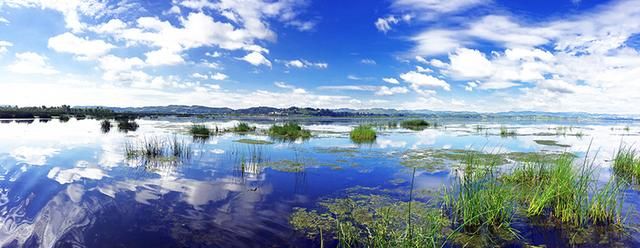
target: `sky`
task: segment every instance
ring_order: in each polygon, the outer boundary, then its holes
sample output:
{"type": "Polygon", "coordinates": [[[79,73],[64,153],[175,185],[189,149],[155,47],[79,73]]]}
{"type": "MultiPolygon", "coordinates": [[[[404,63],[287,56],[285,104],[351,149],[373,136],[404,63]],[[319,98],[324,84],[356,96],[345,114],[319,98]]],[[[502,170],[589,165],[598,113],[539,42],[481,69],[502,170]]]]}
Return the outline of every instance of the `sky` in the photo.
{"type": "Polygon", "coordinates": [[[144,106],[167,105],[197,105],[238,108],[261,106],[282,107],[427,109],[431,110],[492,112],[519,111],[582,112],[620,114],[640,114],[640,1],[552,0],[167,0],[118,1],[102,0],[0,0],[0,105],[144,106]]]}

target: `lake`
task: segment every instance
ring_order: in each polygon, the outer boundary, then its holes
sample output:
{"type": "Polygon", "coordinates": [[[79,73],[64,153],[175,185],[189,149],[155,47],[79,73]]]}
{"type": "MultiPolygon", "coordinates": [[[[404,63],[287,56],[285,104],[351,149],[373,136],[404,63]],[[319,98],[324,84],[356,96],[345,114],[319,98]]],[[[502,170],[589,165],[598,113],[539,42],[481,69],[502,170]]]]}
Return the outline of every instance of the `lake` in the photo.
{"type": "MultiPolygon", "coordinates": [[[[0,126],[0,243],[5,247],[314,247],[339,245],[331,233],[313,235],[297,227],[293,220],[294,213],[322,212],[337,199],[368,199],[373,195],[396,202],[410,201],[433,203],[460,175],[460,164],[451,153],[461,154],[465,151],[479,151],[488,154],[510,154],[498,170],[507,171],[519,164],[522,154],[560,154],[567,152],[575,154],[578,166],[585,157],[594,164],[595,185],[604,185],[613,175],[610,162],[621,144],[640,145],[640,128],[633,124],[598,121],[505,121],[501,122],[443,121],[439,126],[418,130],[403,129],[396,124],[377,120],[300,121],[301,125],[312,132],[312,138],[284,141],[270,138],[264,131],[277,121],[248,121],[257,131],[244,134],[224,133],[206,138],[193,138],[187,131],[195,121],[209,127],[230,128],[238,124],[237,120],[217,120],[181,118],[137,119],[139,126],[135,131],[124,132],[115,125],[109,130],[102,130],[99,120],[4,121],[0,126]],[[126,145],[155,140],[179,140],[188,146],[188,155],[180,159],[141,159],[127,155],[126,145]],[[349,130],[361,123],[376,123],[377,137],[374,143],[356,144],[349,139],[349,130]]],[[[595,230],[572,230],[517,213],[512,217],[511,226],[518,233],[517,237],[497,240],[491,246],[523,247],[527,245],[604,247],[619,246],[640,246],[640,237],[635,229],[640,221],[636,213],[640,205],[637,187],[633,183],[621,189],[621,214],[624,218],[624,226],[615,231],[593,225],[595,230]]],[[[465,245],[463,236],[444,244],[453,247],[465,245]]],[[[473,246],[475,239],[469,238],[467,244],[473,246]]]]}

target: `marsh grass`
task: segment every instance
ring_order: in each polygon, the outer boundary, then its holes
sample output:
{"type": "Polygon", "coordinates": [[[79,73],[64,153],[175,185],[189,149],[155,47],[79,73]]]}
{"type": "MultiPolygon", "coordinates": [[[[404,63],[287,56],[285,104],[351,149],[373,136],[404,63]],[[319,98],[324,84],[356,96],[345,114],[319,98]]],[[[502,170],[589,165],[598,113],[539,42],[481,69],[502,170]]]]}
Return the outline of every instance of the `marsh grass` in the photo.
{"type": "Polygon", "coordinates": [[[351,130],[350,134],[350,138],[354,143],[361,144],[374,143],[377,137],[376,130],[370,126],[366,125],[361,125],[351,130]]]}
{"type": "Polygon", "coordinates": [[[420,119],[415,119],[413,120],[406,120],[401,122],[400,126],[406,129],[417,131],[423,130],[432,126],[436,126],[424,120],[420,119]]]}
{"type": "Polygon", "coordinates": [[[291,141],[299,139],[307,139],[311,137],[311,131],[304,129],[299,125],[295,123],[287,123],[283,125],[274,125],[269,128],[268,133],[272,138],[274,138],[287,141],[291,141]]]}
{"type": "Polygon", "coordinates": [[[127,140],[124,145],[124,151],[127,158],[132,159],[157,160],[172,161],[179,161],[189,159],[192,153],[192,149],[190,145],[183,141],[178,139],[176,135],[171,138],[162,138],[156,137],[148,138],[144,138],[140,141],[134,142],[127,140]]]}
{"type": "Polygon", "coordinates": [[[482,237],[490,237],[490,240],[495,239],[512,239],[518,237],[517,231],[511,227],[511,222],[516,210],[516,192],[508,185],[501,182],[498,178],[498,174],[495,169],[499,162],[483,160],[476,157],[474,153],[469,153],[465,161],[465,166],[462,172],[456,178],[451,187],[445,188],[443,196],[443,208],[447,214],[454,229],[452,236],[456,233],[463,233],[474,236],[478,235],[482,237]]]}
{"type": "Polygon", "coordinates": [[[204,125],[197,124],[193,124],[189,129],[189,132],[192,136],[197,137],[209,137],[211,134],[212,133],[210,129],[204,125]]]}
{"type": "Polygon", "coordinates": [[[500,136],[503,137],[510,137],[517,136],[517,134],[516,130],[505,128],[507,127],[502,126],[501,128],[500,126],[500,136]]]}
{"type": "Polygon", "coordinates": [[[101,126],[101,131],[104,133],[108,133],[110,130],[112,125],[110,121],[108,120],[103,120],[103,122],[102,120],[100,124],[101,126]]]}
{"type": "Polygon", "coordinates": [[[127,119],[121,119],[123,120],[118,120],[118,130],[122,132],[136,131],[139,127],[139,126],[135,121],[131,121],[127,119]]]}
{"type": "Polygon", "coordinates": [[[244,122],[240,122],[231,129],[232,132],[241,133],[243,133],[252,132],[256,130],[256,127],[254,126],[250,126],[248,123],[244,122]]]}
{"type": "Polygon", "coordinates": [[[629,146],[625,146],[621,145],[616,152],[612,161],[612,168],[615,175],[626,180],[630,182],[637,182],[640,177],[640,153],[635,149],[629,146]]]}

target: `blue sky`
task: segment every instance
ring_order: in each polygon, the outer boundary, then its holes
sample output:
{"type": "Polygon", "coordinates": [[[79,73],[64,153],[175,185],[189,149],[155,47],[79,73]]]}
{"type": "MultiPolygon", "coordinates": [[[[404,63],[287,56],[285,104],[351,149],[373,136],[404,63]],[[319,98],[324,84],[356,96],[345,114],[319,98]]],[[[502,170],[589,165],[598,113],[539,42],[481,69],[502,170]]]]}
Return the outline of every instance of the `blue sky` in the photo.
{"type": "Polygon", "coordinates": [[[387,108],[493,112],[519,110],[556,111],[579,111],[601,113],[636,114],[640,112],[640,53],[640,1],[557,0],[553,1],[431,0],[340,1],[334,0],[175,0],[171,1],[43,0],[0,0],[0,104],[25,105],[88,105],[133,106],[180,104],[239,108],[255,106],[343,108],[387,108]]]}

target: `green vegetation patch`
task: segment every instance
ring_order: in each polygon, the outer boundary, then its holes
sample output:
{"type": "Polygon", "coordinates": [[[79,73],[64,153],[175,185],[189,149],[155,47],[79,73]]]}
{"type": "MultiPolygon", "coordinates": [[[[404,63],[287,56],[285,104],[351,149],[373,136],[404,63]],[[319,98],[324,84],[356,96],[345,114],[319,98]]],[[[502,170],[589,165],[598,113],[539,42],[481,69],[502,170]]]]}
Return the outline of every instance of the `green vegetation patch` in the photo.
{"type": "Polygon", "coordinates": [[[273,137],[278,139],[287,140],[307,139],[311,137],[311,131],[304,129],[299,125],[295,123],[289,123],[282,125],[272,125],[268,131],[268,134],[273,137]]]}
{"type": "Polygon", "coordinates": [[[423,130],[432,126],[435,126],[435,124],[432,124],[424,120],[418,119],[414,119],[416,120],[406,120],[401,122],[400,126],[404,128],[412,130],[417,131],[423,130]]]}
{"type": "Polygon", "coordinates": [[[256,130],[256,128],[255,126],[251,126],[247,123],[245,122],[241,122],[239,123],[231,129],[232,132],[241,133],[245,133],[252,132],[256,130]]]}
{"type": "Polygon", "coordinates": [[[207,137],[211,135],[211,132],[209,128],[204,125],[195,124],[190,127],[189,132],[191,135],[201,137],[207,137]]]}
{"type": "Polygon", "coordinates": [[[534,140],[534,142],[540,145],[550,146],[561,147],[568,148],[566,147],[571,147],[571,145],[561,144],[557,142],[559,141],[551,140],[534,140]]]}
{"type": "Polygon", "coordinates": [[[234,141],[234,142],[246,144],[261,145],[267,145],[274,144],[274,142],[269,141],[265,140],[247,139],[242,139],[234,141]]]}
{"type": "Polygon", "coordinates": [[[421,202],[405,202],[394,200],[388,197],[379,195],[356,195],[345,198],[328,199],[321,202],[319,210],[309,210],[302,208],[295,209],[294,213],[291,215],[290,222],[294,229],[305,234],[307,237],[319,240],[321,244],[326,240],[337,240],[341,247],[437,247],[444,243],[443,230],[446,226],[446,222],[440,210],[421,202]]]}
{"type": "Polygon", "coordinates": [[[376,141],[377,135],[375,129],[370,126],[365,125],[361,125],[351,130],[350,135],[351,140],[355,143],[357,144],[361,144],[372,143],[376,141]]]}
{"type": "Polygon", "coordinates": [[[612,162],[612,167],[615,175],[626,180],[629,182],[639,183],[640,179],[640,154],[635,148],[629,147],[621,146],[616,153],[612,162]]]}

